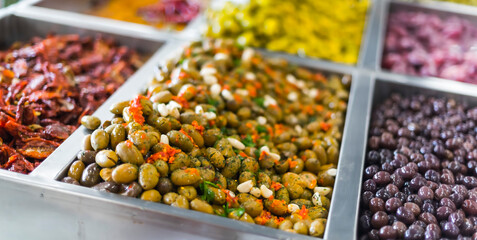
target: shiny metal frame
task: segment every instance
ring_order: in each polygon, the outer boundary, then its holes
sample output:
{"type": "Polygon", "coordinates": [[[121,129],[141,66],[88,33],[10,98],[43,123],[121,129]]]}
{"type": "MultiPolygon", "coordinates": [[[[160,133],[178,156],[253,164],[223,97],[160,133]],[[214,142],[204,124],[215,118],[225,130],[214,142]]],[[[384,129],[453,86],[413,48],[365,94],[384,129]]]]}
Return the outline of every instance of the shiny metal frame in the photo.
{"type": "MultiPolygon", "coordinates": [[[[312,237],[294,234],[262,226],[250,224],[193,211],[175,208],[162,204],[153,203],[56,181],[66,171],[80,149],[80,142],[87,131],[81,126],[49,157],[29,175],[21,174],[0,170],[0,239],[22,239],[26,238],[47,239],[132,239],[138,237],[148,239],[164,238],[191,239],[317,239],[312,237]]],[[[367,19],[358,64],[353,66],[315,59],[304,58],[282,53],[273,53],[261,50],[267,56],[284,58],[297,65],[326,72],[351,74],[352,82],[335,185],[324,239],[356,239],[360,193],[370,115],[374,103],[378,102],[391,91],[406,92],[420,92],[442,96],[448,96],[477,105],[476,93],[477,86],[436,78],[411,77],[382,71],[380,66],[388,9],[398,7],[477,16],[477,12],[460,5],[445,3],[408,3],[395,0],[378,0],[372,2],[367,19]],[[449,6],[457,6],[458,10],[448,10],[449,6]]],[[[153,29],[137,24],[129,25],[119,21],[33,6],[39,0],[27,0],[8,8],[0,10],[0,34],[0,45],[6,45],[14,39],[31,37],[22,33],[29,29],[35,34],[45,34],[48,29],[64,33],[78,32],[85,35],[100,32],[115,36],[132,46],[142,46],[146,52],[155,43],[161,46],[138,71],[93,114],[103,120],[111,119],[108,107],[115,102],[129,99],[142,91],[146,83],[153,78],[153,70],[161,61],[177,56],[191,40],[200,38],[199,29],[204,26],[205,20],[201,15],[182,32],[166,32],[153,29]],[[11,24],[17,22],[31,26],[15,24],[23,31],[7,36],[11,24]]]]}

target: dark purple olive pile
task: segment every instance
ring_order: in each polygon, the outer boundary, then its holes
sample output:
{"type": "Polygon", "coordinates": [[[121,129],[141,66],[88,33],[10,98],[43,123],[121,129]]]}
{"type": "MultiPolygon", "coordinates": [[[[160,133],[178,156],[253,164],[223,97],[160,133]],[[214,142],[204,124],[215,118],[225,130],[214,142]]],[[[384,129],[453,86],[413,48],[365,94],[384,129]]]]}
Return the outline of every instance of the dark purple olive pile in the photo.
{"type": "Polygon", "coordinates": [[[370,129],[361,196],[361,205],[359,223],[359,235],[362,239],[477,239],[477,107],[471,108],[458,103],[455,100],[421,96],[405,97],[394,94],[374,110],[370,129]]]}

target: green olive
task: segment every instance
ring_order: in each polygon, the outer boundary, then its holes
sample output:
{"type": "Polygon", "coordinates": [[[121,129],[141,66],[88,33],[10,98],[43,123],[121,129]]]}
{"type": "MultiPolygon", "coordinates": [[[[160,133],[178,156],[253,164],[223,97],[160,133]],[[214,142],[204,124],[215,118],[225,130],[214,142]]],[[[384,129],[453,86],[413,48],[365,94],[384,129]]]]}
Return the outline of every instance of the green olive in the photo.
{"type": "Polygon", "coordinates": [[[214,213],[213,209],[211,205],[205,201],[199,199],[195,199],[190,202],[190,206],[192,210],[199,211],[205,213],[212,214],[214,213]]]}
{"type": "Polygon", "coordinates": [[[91,144],[94,150],[101,150],[107,148],[109,144],[109,134],[107,134],[104,130],[100,129],[97,129],[92,133],[91,138],[91,144]]]}
{"type": "Polygon", "coordinates": [[[206,149],[207,153],[207,156],[210,162],[217,168],[224,168],[225,166],[225,160],[223,156],[217,149],[210,147],[206,149]]]}
{"type": "Polygon", "coordinates": [[[319,170],[321,165],[320,161],[316,158],[310,158],[306,160],[305,164],[305,168],[307,171],[317,174],[319,170]]]}
{"type": "Polygon", "coordinates": [[[174,192],[169,192],[165,194],[163,198],[163,203],[168,204],[166,205],[170,205],[175,202],[177,198],[180,195],[174,192]]]}
{"type": "Polygon", "coordinates": [[[202,148],[204,145],[204,140],[201,134],[195,130],[195,129],[192,125],[188,124],[183,124],[182,126],[182,130],[193,139],[193,142],[200,148],[202,148]]]}
{"type": "Polygon", "coordinates": [[[171,205],[171,206],[176,207],[187,209],[189,209],[190,204],[189,203],[189,202],[184,196],[180,195],[179,196],[178,195],[176,199],[171,205]]]}
{"type": "Polygon", "coordinates": [[[194,187],[190,186],[183,186],[178,188],[178,193],[183,196],[186,197],[187,200],[191,201],[197,197],[197,191],[194,187]]]}
{"type": "Polygon", "coordinates": [[[214,180],[215,176],[215,172],[213,168],[211,167],[200,167],[198,169],[200,173],[201,178],[201,182],[206,181],[212,182],[214,180]]]}
{"type": "Polygon", "coordinates": [[[321,237],[323,236],[326,224],[326,219],[321,218],[314,220],[310,225],[309,230],[309,234],[312,236],[317,237],[321,237]]]}
{"type": "Polygon", "coordinates": [[[164,177],[168,176],[169,170],[169,166],[167,162],[160,160],[154,162],[154,166],[155,166],[159,174],[164,177]]]}
{"type": "Polygon", "coordinates": [[[252,199],[245,201],[242,205],[245,210],[245,212],[249,214],[250,216],[255,217],[259,216],[262,213],[263,209],[263,204],[260,202],[256,200],[252,199]]]}
{"type": "Polygon", "coordinates": [[[221,172],[224,177],[229,178],[233,178],[241,168],[241,161],[238,156],[234,156],[232,157],[228,157],[225,161],[225,166],[222,170],[221,172]]]}
{"type": "Polygon", "coordinates": [[[154,125],[162,134],[166,134],[170,131],[172,130],[172,124],[169,118],[162,117],[158,117],[155,122],[154,125]]]}
{"type": "Polygon", "coordinates": [[[126,140],[126,130],[124,126],[120,124],[115,124],[111,131],[110,136],[111,149],[115,150],[117,145],[121,142],[125,140],[126,140]]]}
{"type": "Polygon", "coordinates": [[[170,145],[173,146],[180,148],[182,151],[186,152],[190,152],[193,148],[194,147],[193,142],[183,133],[175,130],[171,130],[173,131],[168,132],[167,135],[169,139],[170,145]]]}
{"type": "Polygon", "coordinates": [[[257,185],[255,175],[253,172],[248,171],[245,171],[241,172],[238,179],[239,183],[239,184],[247,181],[250,180],[252,181],[253,186],[255,186],[257,185]]]}
{"type": "Polygon", "coordinates": [[[270,188],[271,184],[271,179],[268,175],[263,172],[259,172],[258,174],[258,178],[257,185],[259,186],[264,185],[268,188],[270,188]]]}
{"type": "Polygon", "coordinates": [[[112,119],[111,122],[113,124],[122,124],[124,123],[124,119],[121,117],[116,117],[112,119]]]}
{"type": "Polygon", "coordinates": [[[114,104],[109,108],[110,112],[116,115],[118,115],[122,114],[124,108],[129,106],[129,101],[122,101],[124,102],[119,102],[114,104]]]}
{"type": "Polygon", "coordinates": [[[326,208],[317,206],[316,206],[309,208],[308,216],[313,220],[319,218],[326,218],[328,216],[328,212],[326,208]]]}
{"type": "Polygon", "coordinates": [[[248,171],[254,173],[258,171],[260,167],[258,163],[254,158],[248,157],[243,160],[241,165],[242,167],[241,171],[248,171]]]}
{"type": "Polygon", "coordinates": [[[205,146],[211,147],[214,146],[218,139],[220,139],[222,136],[222,132],[217,128],[212,128],[214,129],[209,129],[205,131],[203,137],[205,146]]]}
{"type": "Polygon", "coordinates": [[[276,190],[275,197],[276,199],[283,200],[288,204],[290,201],[290,199],[288,191],[285,187],[280,188],[277,192],[276,190]]]}
{"type": "Polygon", "coordinates": [[[113,169],[112,174],[112,180],[117,183],[122,184],[126,184],[130,183],[138,178],[138,171],[137,167],[129,163],[125,163],[120,165],[113,169]]]}
{"type": "Polygon", "coordinates": [[[90,130],[94,130],[98,128],[101,124],[101,120],[97,117],[88,115],[86,115],[81,118],[81,124],[85,127],[90,130]]]}
{"type": "MultiPolygon", "coordinates": [[[[142,155],[145,155],[149,150],[152,146],[152,141],[148,136],[146,132],[142,130],[137,130],[139,131],[134,131],[134,132],[128,135],[128,139],[135,145],[142,155]]],[[[158,143],[157,142],[157,138],[156,141],[154,144],[158,143]]]]}
{"type": "Polygon", "coordinates": [[[177,169],[190,166],[191,161],[188,155],[182,152],[175,154],[173,162],[169,164],[169,171],[173,171],[177,169]]]}
{"type": "Polygon", "coordinates": [[[94,150],[91,144],[91,134],[86,135],[83,139],[82,144],[82,149],[85,150],[94,150]]]}
{"type": "Polygon", "coordinates": [[[141,194],[141,199],[146,201],[159,202],[160,202],[162,198],[161,194],[156,190],[153,189],[145,191],[141,194]]]}
{"type": "Polygon", "coordinates": [[[109,168],[105,168],[101,169],[100,173],[100,177],[105,181],[111,181],[112,179],[112,173],[113,169],[109,168]]]}
{"type": "Polygon", "coordinates": [[[200,181],[200,175],[199,171],[195,168],[189,168],[185,169],[178,169],[172,172],[171,175],[171,180],[174,185],[181,186],[193,185],[200,181]]]}
{"type": "Polygon", "coordinates": [[[303,221],[299,221],[295,223],[293,228],[298,234],[302,234],[307,235],[308,233],[308,228],[305,222],[303,221]]]}
{"type": "Polygon", "coordinates": [[[166,90],[159,92],[151,96],[150,100],[153,102],[158,103],[167,103],[171,100],[173,95],[168,91],[166,90]]]}
{"type": "Polygon", "coordinates": [[[99,183],[100,179],[99,172],[100,172],[100,168],[97,164],[93,163],[87,166],[82,173],[80,181],[81,185],[88,187],[91,187],[99,183]]]}
{"type": "Polygon", "coordinates": [[[148,163],[141,165],[139,171],[139,183],[144,190],[149,190],[154,188],[158,183],[160,174],[158,172],[155,166],[149,163],[148,163]]]}
{"type": "Polygon", "coordinates": [[[119,157],[121,161],[128,163],[135,164],[139,165],[144,163],[144,159],[142,154],[141,153],[134,145],[131,141],[123,141],[118,144],[115,151],[116,153],[119,157]]]}
{"type": "Polygon", "coordinates": [[[288,213],[288,206],[286,202],[282,200],[275,199],[269,200],[271,199],[265,199],[264,204],[265,207],[273,214],[277,216],[282,216],[288,213]]]}
{"type": "Polygon", "coordinates": [[[107,168],[114,167],[118,161],[118,157],[114,151],[110,150],[102,150],[96,154],[95,160],[97,164],[103,168],[107,168]]]}
{"type": "Polygon", "coordinates": [[[82,174],[85,168],[85,164],[82,161],[78,160],[74,162],[73,162],[69,169],[68,174],[68,176],[78,181],[80,181],[82,174]]]}
{"type": "Polygon", "coordinates": [[[294,224],[288,219],[286,219],[279,224],[279,229],[284,230],[292,229],[294,224]]]}

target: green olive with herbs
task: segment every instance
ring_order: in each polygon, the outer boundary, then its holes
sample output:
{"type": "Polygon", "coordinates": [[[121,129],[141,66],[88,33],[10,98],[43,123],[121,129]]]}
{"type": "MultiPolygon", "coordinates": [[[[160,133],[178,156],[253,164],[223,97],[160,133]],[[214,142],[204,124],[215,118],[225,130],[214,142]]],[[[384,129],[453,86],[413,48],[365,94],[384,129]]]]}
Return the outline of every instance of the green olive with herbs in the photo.
{"type": "Polygon", "coordinates": [[[241,160],[236,156],[231,156],[233,157],[228,157],[225,161],[225,166],[222,170],[221,172],[223,176],[227,178],[231,178],[235,176],[240,169],[241,167],[241,160]]]}
{"type": "Polygon", "coordinates": [[[178,169],[174,170],[171,174],[171,180],[174,185],[179,186],[184,186],[193,185],[200,181],[200,175],[199,171],[195,168],[188,168],[186,169],[178,169]]]}
{"type": "Polygon", "coordinates": [[[242,161],[241,167],[241,171],[248,171],[253,173],[257,172],[260,168],[259,163],[255,159],[251,157],[248,157],[243,160],[242,161]]]}
{"type": "Polygon", "coordinates": [[[69,169],[68,174],[68,176],[78,181],[80,181],[82,174],[85,168],[85,163],[79,160],[78,160],[74,162],[73,162],[69,169]]]}
{"type": "Polygon", "coordinates": [[[260,215],[262,213],[263,209],[263,204],[260,202],[256,200],[252,199],[245,201],[242,205],[245,210],[245,212],[249,214],[252,217],[256,217],[260,215]]]}
{"type": "Polygon", "coordinates": [[[167,177],[169,173],[169,166],[167,162],[160,160],[156,160],[158,161],[155,161],[153,165],[154,165],[160,175],[160,176],[167,177]]]}
{"type": "Polygon", "coordinates": [[[180,148],[182,151],[186,152],[190,152],[193,148],[194,147],[193,143],[184,133],[174,130],[171,131],[167,133],[167,137],[168,135],[170,145],[176,147],[180,148]]]}
{"type": "Polygon", "coordinates": [[[160,174],[158,172],[155,166],[149,163],[144,163],[146,164],[141,165],[139,169],[139,183],[144,190],[149,190],[154,188],[158,183],[160,174]]]}
{"type": "Polygon", "coordinates": [[[207,155],[207,156],[212,165],[217,168],[224,168],[225,166],[225,160],[223,155],[217,149],[210,147],[206,149],[207,155]]]}
{"type": "Polygon", "coordinates": [[[97,117],[89,115],[86,115],[81,118],[81,124],[85,127],[90,130],[94,130],[98,128],[101,124],[101,120],[97,117]]]}
{"type": "Polygon", "coordinates": [[[204,145],[204,140],[201,134],[195,130],[194,126],[193,126],[189,124],[183,124],[182,126],[182,130],[193,139],[194,144],[195,144],[200,148],[202,148],[204,145]]]}
{"type": "Polygon", "coordinates": [[[240,184],[247,181],[251,180],[253,186],[256,186],[257,184],[256,180],[255,175],[253,172],[247,171],[242,171],[239,176],[238,180],[239,184],[240,184]]]}
{"type": "Polygon", "coordinates": [[[120,160],[126,163],[137,164],[135,165],[140,165],[144,163],[144,158],[142,154],[131,141],[123,141],[118,144],[115,151],[120,160]]]}
{"type": "Polygon", "coordinates": [[[191,162],[190,157],[186,154],[182,152],[180,152],[174,155],[174,160],[173,162],[169,164],[169,171],[171,172],[177,169],[179,169],[185,167],[189,167],[191,162]]]}
{"type": "Polygon", "coordinates": [[[93,148],[93,149],[97,151],[100,150],[107,148],[109,144],[109,134],[104,131],[105,130],[99,129],[97,129],[92,133],[91,138],[91,145],[93,148]]]}

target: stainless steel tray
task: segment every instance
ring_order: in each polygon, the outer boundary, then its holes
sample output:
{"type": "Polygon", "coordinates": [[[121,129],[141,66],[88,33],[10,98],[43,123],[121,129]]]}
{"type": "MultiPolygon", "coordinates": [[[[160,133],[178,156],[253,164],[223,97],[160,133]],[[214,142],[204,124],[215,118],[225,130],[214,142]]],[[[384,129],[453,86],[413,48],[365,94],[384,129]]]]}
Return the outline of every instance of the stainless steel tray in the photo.
{"type": "MultiPolygon", "coordinates": [[[[467,104],[470,106],[477,106],[477,86],[464,83],[435,78],[421,78],[383,72],[381,73],[372,74],[370,85],[372,89],[369,95],[370,96],[367,109],[364,113],[367,117],[367,121],[364,126],[363,132],[364,142],[367,142],[369,126],[371,119],[371,115],[373,108],[384,101],[393,93],[398,93],[404,96],[409,96],[417,94],[422,94],[426,96],[432,96],[452,98],[461,103],[467,104]]],[[[361,159],[355,171],[359,171],[359,178],[358,195],[354,199],[358,198],[357,212],[359,208],[359,202],[362,185],[361,187],[367,143],[365,143],[361,159]]],[[[356,240],[358,232],[358,218],[354,217],[353,233],[356,240]]]]}
{"type": "Polygon", "coordinates": [[[391,12],[404,11],[412,11],[436,14],[441,17],[455,16],[456,15],[477,24],[477,7],[447,2],[434,1],[418,2],[408,2],[397,0],[382,0],[379,4],[379,8],[378,12],[375,16],[375,22],[379,23],[374,26],[373,33],[377,41],[370,45],[368,45],[364,67],[372,70],[389,72],[389,70],[381,68],[381,65],[384,49],[388,19],[391,12]]]}
{"type": "MultiPolygon", "coordinates": [[[[356,64],[348,64],[335,62],[328,60],[318,58],[306,57],[300,57],[308,61],[313,61],[318,63],[322,63],[326,64],[326,62],[334,63],[338,65],[348,66],[353,67],[361,67],[365,65],[367,58],[364,56],[367,56],[367,47],[369,46],[376,47],[372,44],[375,42],[372,38],[377,34],[374,34],[374,30],[378,24],[379,18],[375,15],[379,15],[380,5],[381,0],[369,0],[370,4],[367,11],[364,25],[359,53],[358,60],[356,64]]],[[[201,17],[197,18],[190,30],[194,29],[196,30],[187,36],[191,37],[195,37],[196,38],[201,36],[207,26],[207,21],[204,13],[201,17]]],[[[223,8],[224,2],[228,2],[241,3],[248,2],[248,0],[211,0],[209,7],[213,9],[218,9],[223,8]]],[[[290,54],[285,52],[275,52],[282,56],[290,55],[291,56],[299,56],[295,54],[290,54]]]]}
{"type": "MultiPolygon", "coordinates": [[[[289,238],[312,239],[317,239],[307,236],[292,234],[286,232],[257,225],[244,224],[230,219],[226,219],[216,216],[211,216],[193,211],[178,209],[161,204],[153,204],[151,208],[144,206],[143,208],[149,209],[157,214],[156,218],[160,219],[165,214],[170,214],[173,212],[180,212],[188,216],[187,219],[183,219],[184,223],[193,220],[199,221],[207,216],[207,224],[223,226],[235,232],[241,237],[246,233],[252,234],[256,237],[261,236],[269,238],[277,238],[284,239],[289,238]],[[160,205],[157,209],[155,205],[160,205]]],[[[355,68],[345,67],[331,63],[316,64],[315,62],[309,62],[305,59],[291,56],[284,56],[280,54],[267,52],[262,52],[269,57],[284,57],[292,63],[315,70],[322,70],[324,72],[352,74],[352,88],[351,86],[350,101],[347,112],[361,112],[359,101],[352,101],[357,97],[356,91],[368,91],[366,87],[359,88],[359,82],[370,82],[364,77],[360,76],[355,68]]],[[[52,154],[48,160],[53,159],[62,159],[61,165],[58,160],[48,165],[44,163],[38,171],[38,175],[50,179],[60,179],[64,177],[70,164],[75,158],[76,153],[81,149],[77,143],[88,133],[81,128],[80,130],[70,137],[63,145],[58,148],[57,155],[52,154]],[[56,171],[59,167],[61,171],[56,171]]],[[[353,172],[354,167],[351,166],[356,162],[351,156],[354,154],[347,154],[348,158],[340,157],[338,168],[337,181],[335,186],[334,195],[332,201],[328,226],[333,226],[332,222],[341,224],[346,220],[351,224],[354,222],[345,214],[335,214],[334,212],[342,211],[344,206],[352,206],[347,203],[347,198],[338,196],[345,196],[349,191],[348,184],[340,179],[347,179],[353,172]]],[[[152,68],[148,68],[149,72],[142,71],[130,81],[136,84],[134,89],[127,86],[119,91],[113,96],[98,110],[96,115],[103,120],[109,119],[113,116],[108,110],[110,103],[126,100],[131,98],[142,90],[142,86],[153,77],[153,73],[152,68]]],[[[347,115],[347,119],[345,125],[345,135],[350,135],[346,133],[352,129],[363,129],[360,127],[355,124],[365,123],[365,119],[363,116],[361,122],[356,119],[350,122],[350,115],[347,115]]],[[[125,197],[110,193],[103,193],[104,197],[109,201],[123,203],[125,197]]],[[[346,156],[346,154],[353,144],[346,136],[343,140],[340,154],[346,156]]],[[[82,188],[84,192],[95,193],[95,190],[61,183],[67,189],[73,191],[78,188],[82,188]]],[[[135,207],[141,207],[145,204],[144,201],[137,199],[128,199],[135,207]]],[[[181,48],[177,46],[183,45],[186,42],[176,44],[175,50],[181,48]]],[[[329,234],[334,235],[330,231],[326,231],[325,239],[329,234]]],[[[175,52],[168,52],[163,54],[175,55],[175,52]]],[[[209,232],[214,232],[214,228],[209,232]]]]}
{"type": "MultiPolygon", "coordinates": [[[[105,36],[113,37],[121,44],[128,46],[133,49],[135,49],[143,56],[143,60],[147,60],[149,58],[162,46],[166,43],[166,39],[159,39],[151,40],[147,39],[135,38],[129,36],[125,36],[119,33],[112,33],[109,31],[97,31],[89,29],[85,27],[75,27],[62,24],[44,21],[34,18],[28,18],[11,14],[7,14],[0,19],[0,34],[3,38],[0,38],[0,48],[4,49],[9,47],[13,43],[17,41],[29,41],[32,37],[39,36],[44,36],[50,33],[65,34],[77,33],[83,36],[93,36],[98,34],[102,34],[105,36]]],[[[32,171],[32,175],[36,174],[37,170],[32,171]]]]}
{"type": "Polygon", "coordinates": [[[32,11],[37,14],[45,14],[68,20],[71,17],[88,21],[95,22],[104,26],[104,27],[111,28],[123,29],[129,32],[135,32],[136,34],[155,35],[166,35],[170,37],[182,37],[188,39],[192,39],[199,36],[198,32],[197,23],[201,17],[201,13],[193,20],[181,31],[163,29],[143,24],[117,20],[96,16],[85,13],[87,11],[91,9],[91,3],[96,0],[33,0],[32,6],[27,9],[28,12],[32,11]]]}
{"type": "MultiPolygon", "coordinates": [[[[148,239],[163,238],[194,239],[317,239],[310,237],[286,232],[164,205],[97,191],[89,188],[61,183],[56,180],[67,168],[80,148],[80,143],[86,132],[82,126],[66,140],[57,150],[29,175],[24,175],[6,171],[0,172],[0,239],[23,239],[27,238],[46,239],[131,239],[139,237],[148,239]]],[[[420,9],[451,14],[477,15],[474,7],[443,3],[406,3],[394,0],[375,0],[369,10],[358,63],[355,67],[316,59],[309,59],[287,54],[262,51],[265,55],[282,57],[298,65],[325,71],[351,74],[353,78],[342,141],[338,169],[326,231],[324,239],[357,239],[357,223],[362,175],[370,114],[373,104],[392,90],[401,91],[421,91],[426,94],[438,94],[448,96],[474,104],[477,86],[435,78],[410,77],[382,71],[380,65],[388,8],[420,9]]],[[[122,22],[75,13],[32,6],[37,0],[27,0],[12,8],[0,10],[0,46],[6,46],[18,38],[25,40],[36,34],[44,35],[48,32],[93,34],[98,31],[116,37],[124,44],[142,49],[146,52],[165,43],[129,80],[93,114],[104,120],[110,119],[109,106],[118,101],[129,99],[139,92],[153,76],[152,68],[161,61],[177,55],[190,39],[198,38],[205,19],[201,15],[180,34],[153,30],[122,22]]]]}

